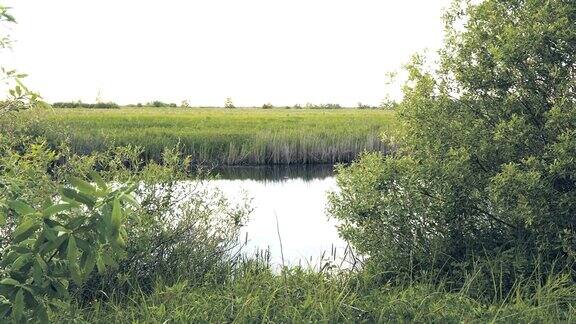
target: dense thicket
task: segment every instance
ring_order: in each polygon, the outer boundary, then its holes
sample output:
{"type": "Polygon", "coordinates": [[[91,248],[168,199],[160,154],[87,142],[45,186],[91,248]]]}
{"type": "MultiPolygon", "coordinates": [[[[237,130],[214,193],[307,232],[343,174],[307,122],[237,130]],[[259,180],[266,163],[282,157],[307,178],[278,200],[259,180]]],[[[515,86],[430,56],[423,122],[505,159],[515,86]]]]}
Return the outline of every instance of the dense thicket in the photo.
{"type": "Polygon", "coordinates": [[[367,155],[349,168],[340,169],[338,181],[342,191],[331,199],[331,212],[344,222],[340,232],[362,252],[370,256],[371,264],[381,270],[404,274],[448,272],[457,279],[475,264],[499,258],[503,276],[496,282],[529,274],[554,266],[561,268],[572,264],[576,246],[576,3],[571,0],[487,0],[476,5],[456,6],[446,15],[447,29],[445,45],[441,52],[438,69],[428,71],[422,57],[416,57],[408,67],[410,78],[404,90],[405,97],[397,112],[401,120],[400,134],[393,139],[400,149],[392,156],[367,155]]]}

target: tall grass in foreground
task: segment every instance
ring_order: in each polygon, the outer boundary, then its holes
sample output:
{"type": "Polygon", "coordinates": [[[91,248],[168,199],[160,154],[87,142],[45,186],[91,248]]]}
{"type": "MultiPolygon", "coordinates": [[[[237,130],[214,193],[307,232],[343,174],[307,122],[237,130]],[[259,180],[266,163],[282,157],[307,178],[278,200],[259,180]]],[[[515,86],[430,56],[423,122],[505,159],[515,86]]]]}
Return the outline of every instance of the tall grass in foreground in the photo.
{"type": "Polygon", "coordinates": [[[199,285],[189,284],[184,273],[181,280],[173,284],[158,280],[153,291],[149,293],[135,289],[128,298],[111,295],[108,300],[94,301],[84,308],[76,308],[70,316],[96,323],[174,322],[178,323],[201,322],[283,322],[444,322],[570,322],[576,319],[576,288],[570,278],[562,275],[550,277],[540,285],[530,281],[516,284],[514,289],[502,297],[484,301],[471,297],[465,287],[459,290],[447,290],[443,284],[424,280],[400,285],[374,285],[371,278],[365,273],[342,273],[334,274],[309,271],[298,268],[285,269],[279,274],[249,262],[240,267],[237,273],[224,283],[199,285]]]}
{"type": "Polygon", "coordinates": [[[119,110],[99,111],[87,109],[60,109],[27,115],[21,123],[26,133],[36,136],[44,136],[52,143],[68,141],[73,152],[85,154],[95,151],[103,151],[112,146],[136,145],[144,148],[145,158],[159,160],[165,147],[173,147],[179,143],[183,154],[191,155],[195,163],[229,165],[298,164],[348,162],[364,151],[386,152],[389,148],[381,141],[381,134],[394,128],[394,114],[387,111],[346,109],[334,110],[230,109],[190,109],[150,108],[138,109],[124,108],[119,110]]]}

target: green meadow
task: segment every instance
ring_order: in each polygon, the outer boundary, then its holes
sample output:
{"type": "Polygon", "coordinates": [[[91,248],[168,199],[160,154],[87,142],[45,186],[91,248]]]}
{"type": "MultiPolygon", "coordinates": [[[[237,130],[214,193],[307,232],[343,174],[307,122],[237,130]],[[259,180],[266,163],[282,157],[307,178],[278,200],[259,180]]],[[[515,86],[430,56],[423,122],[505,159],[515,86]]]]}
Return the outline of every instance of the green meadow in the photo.
{"type": "Polygon", "coordinates": [[[51,144],[67,140],[74,153],[87,154],[94,151],[101,151],[114,146],[134,145],[143,147],[145,158],[159,160],[164,149],[179,144],[182,152],[191,156],[194,162],[229,165],[296,164],[349,162],[363,151],[385,151],[389,149],[381,142],[381,134],[392,130],[395,124],[394,112],[381,110],[339,109],[268,109],[246,108],[229,109],[219,108],[145,108],[97,109],[51,109],[27,118],[24,124],[27,132],[31,135],[45,137],[51,144]]]}

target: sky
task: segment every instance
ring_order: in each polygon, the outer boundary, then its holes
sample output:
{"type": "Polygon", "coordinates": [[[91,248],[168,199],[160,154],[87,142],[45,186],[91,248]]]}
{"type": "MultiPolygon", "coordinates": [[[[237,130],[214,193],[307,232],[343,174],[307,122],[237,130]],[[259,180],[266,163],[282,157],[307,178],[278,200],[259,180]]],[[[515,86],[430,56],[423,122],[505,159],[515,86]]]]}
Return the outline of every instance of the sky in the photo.
{"type": "Polygon", "coordinates": [[[376,106],[387,96],[399,98],[400,81],[389,85],[387,73],[401,70],[412,54],[426,50],[433,52],[441,45],[443,35],[442,12],[451,0],[163,0],[5,0],[18,22],[7,30],[15,42],[12,50],[0,53],[0,64],[29,74],[25,84],[41,94],[48,102],[81,100],[86,103],[98,100],[127,104],[157,100],[180,103],[184,99],[193,105],[222,106],[228,96],[236,106],[259,106],[267,102],[277,106],[312,103],[336,103],[346,106],[356,106],[358,102],[376,106]]]}

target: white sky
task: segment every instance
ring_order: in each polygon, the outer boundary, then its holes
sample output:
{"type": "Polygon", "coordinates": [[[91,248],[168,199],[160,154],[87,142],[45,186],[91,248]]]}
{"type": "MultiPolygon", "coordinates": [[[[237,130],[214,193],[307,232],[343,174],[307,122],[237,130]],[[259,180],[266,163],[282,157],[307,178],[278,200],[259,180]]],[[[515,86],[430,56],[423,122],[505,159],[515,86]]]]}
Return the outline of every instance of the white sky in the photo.
{"type": "Polygon", "coordinates": [[[99,91],[103,100],[124,104],[160,100],[180,103],[184,98],[194,105],[223,105],[225,97],[231,97],[237,106],[260,105],[267,102],[277,105],[287,105],[311,103],[336,103],[354,107],[358,101],[376,106],[388,93],[397,98],[399,86],[386,86],[387,72],[399,70],[414,52],[440,47],[442,39],[441,10],[449,5],[450,0],[191,0],[91,0],[11,0],[2,2],[12,7],[19,24],[10,27],[10,33],[15,42],[12,51],[0,54],[1,64],[29,74],[26,83],[29,87],[40,92],[47,101],[81,100],[85,102],[94,102],[99,91]]]}

